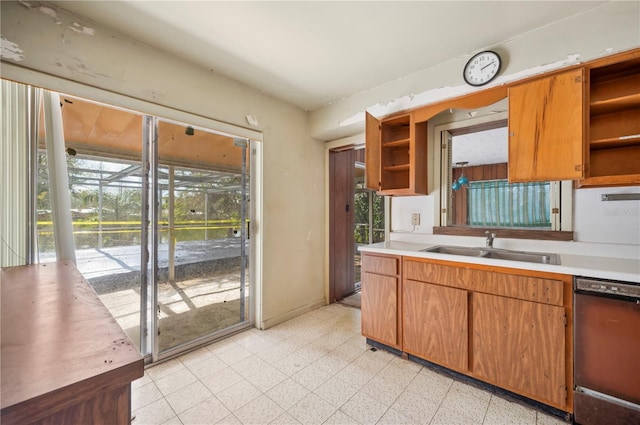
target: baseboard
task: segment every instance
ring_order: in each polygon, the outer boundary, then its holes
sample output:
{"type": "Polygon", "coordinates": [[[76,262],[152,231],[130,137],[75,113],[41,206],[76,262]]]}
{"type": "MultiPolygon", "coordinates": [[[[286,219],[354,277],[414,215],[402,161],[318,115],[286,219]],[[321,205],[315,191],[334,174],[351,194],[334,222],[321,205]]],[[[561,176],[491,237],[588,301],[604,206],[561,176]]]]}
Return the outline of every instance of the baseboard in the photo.
{"type": "Polygon", "coordinates": [[[262,321],[260,329],[268,329],[272,327],[301,315],[318,308],[326,305],[326,300],[323,298],[312,303],[305,305],[271,318],[262,321]]]}

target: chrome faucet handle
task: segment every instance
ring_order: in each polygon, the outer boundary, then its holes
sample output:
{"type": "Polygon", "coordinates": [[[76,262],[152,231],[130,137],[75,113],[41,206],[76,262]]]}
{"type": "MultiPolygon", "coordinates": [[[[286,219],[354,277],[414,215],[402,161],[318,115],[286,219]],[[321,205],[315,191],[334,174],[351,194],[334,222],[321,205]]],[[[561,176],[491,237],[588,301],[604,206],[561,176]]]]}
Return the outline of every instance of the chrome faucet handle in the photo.
{"type": "Polygon", "coordinates": [[[486,232],[485,230],[486,240],[486,247],[493,247],[493,243],[494,239],[496,236],[496,234],[491,232],[488,229],[486,232]]]}

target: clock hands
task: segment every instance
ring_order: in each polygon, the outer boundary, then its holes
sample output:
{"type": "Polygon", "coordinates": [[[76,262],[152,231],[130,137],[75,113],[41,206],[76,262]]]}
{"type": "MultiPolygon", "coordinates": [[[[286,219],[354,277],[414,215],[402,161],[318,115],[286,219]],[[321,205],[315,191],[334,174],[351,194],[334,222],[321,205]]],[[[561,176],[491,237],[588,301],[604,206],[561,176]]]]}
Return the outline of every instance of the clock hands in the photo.
{"type": "Polygon", "coordinates": [[[495,62],[496,61],[492,61],[492,62],[482,67],[481,70],[482,71],[489,66],[494,64],[495,62]]]}

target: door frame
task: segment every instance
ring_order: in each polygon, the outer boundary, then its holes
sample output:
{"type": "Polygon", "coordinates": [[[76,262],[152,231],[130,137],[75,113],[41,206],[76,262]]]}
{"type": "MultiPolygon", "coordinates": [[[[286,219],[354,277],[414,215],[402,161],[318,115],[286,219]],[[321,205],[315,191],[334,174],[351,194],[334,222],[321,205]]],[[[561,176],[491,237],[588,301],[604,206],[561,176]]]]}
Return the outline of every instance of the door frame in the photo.
{"type": "Polygon", "coordinates": [[[362,132],[361,134],[356,135],[325,143],[325,200],[324,198],[325,212],[324,259],[324,276],[325,298],[325,304],[329,304],[332,302],[331,297],[330,278],[331,280],[331,264],[330,251],[331,241],[330,216],[331,212],[330,193],[330,150],[340,150],[364,148],[365,142],[365,136],[362,132]]]}

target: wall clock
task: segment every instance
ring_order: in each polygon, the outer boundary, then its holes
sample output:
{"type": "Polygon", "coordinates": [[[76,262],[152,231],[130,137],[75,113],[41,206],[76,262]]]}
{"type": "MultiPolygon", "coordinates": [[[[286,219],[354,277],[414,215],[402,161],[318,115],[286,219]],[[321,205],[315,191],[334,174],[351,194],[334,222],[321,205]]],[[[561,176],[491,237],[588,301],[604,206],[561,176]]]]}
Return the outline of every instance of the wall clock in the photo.
{"type": "Polygon", "coordinates": [[[466,64],[463,71],[463,77],[466,83],[473,86],[481,86],[486,84],[493,80],[498,74],[501,68],[501,58],[495,51],[484,51],[478,53],[471,58],[466,64]]]}

